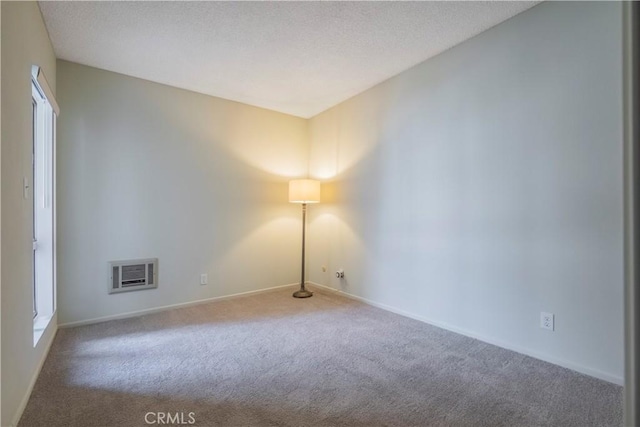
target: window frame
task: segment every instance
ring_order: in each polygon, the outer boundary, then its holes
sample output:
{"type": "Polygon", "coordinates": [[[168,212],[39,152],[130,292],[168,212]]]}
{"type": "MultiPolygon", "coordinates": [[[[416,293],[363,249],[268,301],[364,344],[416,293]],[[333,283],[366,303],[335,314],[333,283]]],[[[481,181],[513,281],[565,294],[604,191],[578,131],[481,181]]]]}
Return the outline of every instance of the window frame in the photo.
{"type": "Polygon", "coordinates": [[[53,318],[56,310],[56,269],[55,170],[56,120],[59,109],[42,71],[39,67],[35,66],[32,69],[32,133],[31,192],[32,242],[33,260],[32,264],[33,296],[33,342],[35,347],[53,318]]]}

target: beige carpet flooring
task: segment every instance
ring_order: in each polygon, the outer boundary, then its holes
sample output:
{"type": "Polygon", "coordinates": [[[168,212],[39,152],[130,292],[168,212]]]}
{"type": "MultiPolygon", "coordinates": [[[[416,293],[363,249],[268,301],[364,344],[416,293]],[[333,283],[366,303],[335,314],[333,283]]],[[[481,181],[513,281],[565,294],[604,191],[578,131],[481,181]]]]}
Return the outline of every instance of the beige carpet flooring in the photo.
{"type": "Polygon", "coordinates": [[[177,425],[216,426],[617,426],[622,423],[622,391],[621,387],[388,312],[322,290],[310,299],[292,299],[291,288],[181,309],[59,331],[20,422],[19,427],[63,427],[177,425]]]}

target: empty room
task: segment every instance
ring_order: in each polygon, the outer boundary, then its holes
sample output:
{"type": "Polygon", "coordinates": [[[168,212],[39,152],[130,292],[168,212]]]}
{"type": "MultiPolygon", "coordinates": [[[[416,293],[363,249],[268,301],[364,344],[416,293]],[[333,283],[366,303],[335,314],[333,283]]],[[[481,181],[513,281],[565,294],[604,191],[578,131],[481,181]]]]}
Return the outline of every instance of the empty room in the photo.
{"type": "Polygon", "coordinates": [[[639,44],[640,5],[632,2],[448,1],[167,2],[1,1],[0,425],[16,427],[222,426],[640,426],[640,339],[640,235],[639,44]]]}

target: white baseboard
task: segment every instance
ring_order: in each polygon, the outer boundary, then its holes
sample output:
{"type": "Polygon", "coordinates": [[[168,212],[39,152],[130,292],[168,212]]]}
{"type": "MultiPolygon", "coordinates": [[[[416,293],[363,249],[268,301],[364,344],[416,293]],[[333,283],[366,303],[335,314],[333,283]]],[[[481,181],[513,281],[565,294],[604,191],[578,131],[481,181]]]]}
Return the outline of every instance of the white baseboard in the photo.
{"type": "MultiPolygon", "coordinates": [[[[321,284],[309,281],[309,285],[330,291],[375,307],[463,335],[519,353],[560,366],[573,370],[577,372],[619,385],[624,385],[623,377],[612,374],[578,364],[506,342],[445,323],[399,309],[385,304],[374,301],[321,284]]],[[[296,283],[217,297],[135,311],[62,324],[58,325],[59,328],[65,328],[91,324],[107,321],[127,318],[164,311],[177,308],[181,308],[230,299],[277,290],[289,287],[300,286],[296,283]]]]}
{"type": "Polygon", "coordinates": [[[624,381],[623,377],[588,367],[569,361],[555,357],[480,334],[442,322],[433,320],[426,317],[409,312],[355,295],[328,286],[313,282],[308,282],[309,284],[329,291],[338,293],[348,298],[356,300],[375,307],[438,327],[447,330],[516,352],[566,368],[593,377],[612,383],[619,385],[624,385],[624,381]]]}
{"type": "Polygon", "coordinates": [[[10,426],[17,426],[31,396],[33,389],[48,355],[58,330],[58,328],[55,324],[55,322],[51,322],[50,326],[54,328],[49,341],[46,345],[46,347],[40,360],[33,374],[27,389],[24,396],[20,403],[12,421],[10,426]]]}
{"type": "Polygon", "coordinates": [[[178,308],[184,308],[212,302],[219,301],[268,292],[289,287],[299,286],[299,283],[295,283],[256,290],[222,296],[203,299],[182,303],[173,304],[159,307],[128,312],[124,313],[77,321],[64,323],[57,326],[60,328],[67,328],[98,323],[113,320],[123,319],[133,317],[165,311],[178,308]]]}

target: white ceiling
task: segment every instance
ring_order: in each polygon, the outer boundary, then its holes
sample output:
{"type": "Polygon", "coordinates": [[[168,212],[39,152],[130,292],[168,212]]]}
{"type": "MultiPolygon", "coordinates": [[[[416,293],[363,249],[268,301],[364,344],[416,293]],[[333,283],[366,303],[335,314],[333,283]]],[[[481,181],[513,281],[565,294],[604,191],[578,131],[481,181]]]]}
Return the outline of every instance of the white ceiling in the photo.
{"type": "Polygon", "coordinates": [[[502,2],[391,2],[39,2],[42,13],[58,58],[307,118],[373,86],[535,5],[538,1],[502,2]]]}

